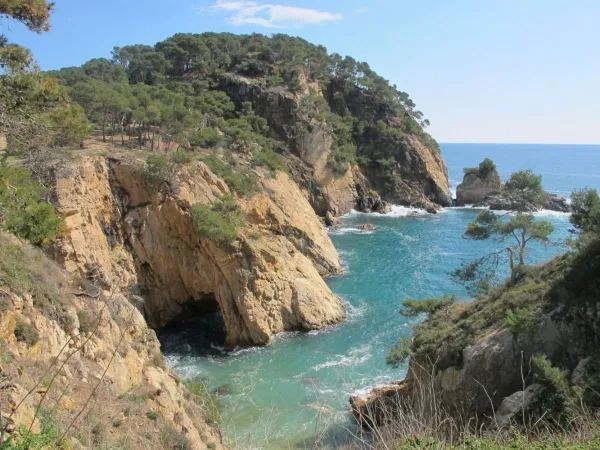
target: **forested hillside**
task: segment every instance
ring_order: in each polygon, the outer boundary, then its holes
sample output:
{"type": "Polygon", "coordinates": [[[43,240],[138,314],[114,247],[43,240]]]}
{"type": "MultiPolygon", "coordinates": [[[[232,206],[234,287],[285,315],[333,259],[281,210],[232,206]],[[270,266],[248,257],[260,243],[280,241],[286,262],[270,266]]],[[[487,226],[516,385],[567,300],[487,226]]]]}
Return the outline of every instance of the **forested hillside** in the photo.
{"type": "Polygon", "coordinates": [[[318,127],[332,142],[326,166],[337,177],[341,177],[356,163],[382,180],[383,191],[402,191],[402,168],[397,167],[415,137],[433,152],[439,153],[438,144],[424,131],[428,123],[409,96],[370,69],[368,64],[335,54],[329,55],[324,47],[311,44],[302,39],[279,34],[268,37],[260,34],[244,35],[205,33],[201,34],[177,34],[153,46],[137,45],[113,48],[112,59],[96,58],[79,67],[70,67],[48,73],[67,86],[70,97],[82,106],[87,117],[102,129],[104,139],[161,150],[223,148],[250,156],[254,164],[280,169],[279,155],[295,154],[304,158],[306,137],[318,127]],[[278,101],[257,109],[256,95],[248,101],[238,92],[245,88],[230,84],[232,80],[248,84],[270,98],[282,94],[295,104],[284,112],[292,117],[272,117],[278,101]]]}

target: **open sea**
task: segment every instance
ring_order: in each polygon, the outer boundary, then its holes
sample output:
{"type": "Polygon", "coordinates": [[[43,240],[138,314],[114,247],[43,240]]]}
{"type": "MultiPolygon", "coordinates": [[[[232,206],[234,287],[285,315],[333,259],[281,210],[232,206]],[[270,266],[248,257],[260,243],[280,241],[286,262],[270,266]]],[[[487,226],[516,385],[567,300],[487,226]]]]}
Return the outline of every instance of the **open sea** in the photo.
{"type": "MultiPolygon", "coordinates": [[[[367,390],[372,386],[403,378],[406,367],[395,369],[386,366],[385,354],[399,336],[410,336],[412,326],[418,318],[406,319],[397,312],[404,298],[423,298],[455,293],[466,299],[466,291],[450,279],[449,272],[461,264],[496,248],[496,243],[471,241],[461,238],[466,225],[479,211],[469,208],[448,208],[434,215],[395,206],[392,212],[386,215],[351,213],[344,217],[339,228],[329,233],[340,254],[345,274],[327,279],[331,289],[345,301],[348,315],[344,323],[320,332],[286,333],[278,336],[266,347],[241,348],[227,353],[221,346],[225,336],[214,316],[200,317],[183,326],[158,331],[168,365],[184,378],[201,377],[221,395],[222,421],[226,439],[234,449],[291,448],[335,447],[351,440],[356,431],[349,417],[348,399],[351,394],[367,390]],[[378,229],[374,232],[362,232],[357,228],[360,223],[373,223],[378,229]]],[[[528,167],[542,176],[545,190],[568,197],[574,188],[593,187],[600,190],[600,145],[445,144],[441,144],[453,189],[462,181],[462,168],[476,165],[487,156],[497,164],[501,177],[507,178],[511,172],[528,167]]],[[[532,245],[527,255],[528,263],[540,263],[565,250],[559,242],[569,236],[569,215],[542,210],[536,215],[552,222],[556,230],[551,236],[557,245],[532,245]]]]}

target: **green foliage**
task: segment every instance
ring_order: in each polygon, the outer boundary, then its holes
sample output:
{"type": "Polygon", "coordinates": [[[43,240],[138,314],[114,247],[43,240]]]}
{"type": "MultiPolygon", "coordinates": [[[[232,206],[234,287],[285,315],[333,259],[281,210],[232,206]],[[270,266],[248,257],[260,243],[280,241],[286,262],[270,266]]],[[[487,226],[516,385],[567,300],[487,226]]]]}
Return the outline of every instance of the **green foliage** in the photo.
{"type": "Polygon", "coordinates": [[[276,171],[288,172],[288,168],[284,164],[281,158],[282,157],[270,148],[265,148],[256,153],[253,158],[253,165],[264,167],[268,169],[273,173],[278,172],[276,171]]]}
{"type": "Polygon", "coordinates": [[[402,307],[399,313],[406,317],[413,317],[420,314],[432,314],[438,311],[444,310],[456,302],[457,297],[445,294],[440,298],[412,299],[407,299],[403,301],[403,309],[402,307]]]}
{"type": "Polygon", "coordinates": [[[209,239],[222,246],[232,243],[237,237],[239,228],[245,226],[246,223],[244,215],[236,201],[232,196],[223,196],[221,199],[211,204],[196,204],[192,206],[190,212],[196,224],[200,237],[204,239],[209,239]]]}
{"type": "Polygon", "coordinates": [[[248,195],[258,191],[258,177],[253,173],[243,168],[234,167],[233,162],[229,164],[214,155],[209,155],[203,158],[203,162],[208,166],[213,173],[223,179],[230,189],[239,195],[248,195]]]}
{"type": "Polygon", "coordinates": [[[60,438],[61,434],[57,421],[50,413],[42,412],[40,415],[40,430],[38,434],[29,431],[27,426],[22,425],[19,432],[8,436],[8,439],[0,447],[4,450],[40,450],[50,448],[54,448],[66,450],[71,448],[70,444],[66,438],[59,442],[55,442],[60,438]]]}
{"type": "Polygon", "coordinates": [[[217,127],[207,127],[203,129],[192,133],[188,138],[191,145],[195,147],[210,148],[214,148],[221,147],[225,142],[225,136],[221,133],[217,127]]]}
{"type": "Polygon", "coordinates": [[[393,367],[397,367],[406,361],[412,354],[412,339],[405,337],[400,337],[397,341],[393,347],[389,349],[386,356],[386,360],[387,364],[393,367]]]}
{"type": "Polygon", "coordinates": [[[532,359],[532,367],[536,382],[540,383],[544,387],[543,395],[536,395],[528,411],[534,418],[539,418],[543,415],[547,416],[548,420],[556,422],[559,426],[570,426],[575,413],[576,398],[572,389],[569,383],[568,373],[560,368],[554,367],[545,355],[535,355],[532,359]]]}
{"type": "Polygon", "coordinates": [[[451,274],[455,281],[466,284],[469,291],[475,293],[482,293],[486,291],[496,276],[503,255],[507,254],[510,268],[511,280],[514,282],[519,274],[523,272],[525,262],[524,257],[527,244],[531,240],[543,243],[550,243],[549,236],[554,230],[553,226],[549,221],[537,220],[530,214],[518,213],[514,215],[498,215],[491,211],[486,210],[479,213],[475,221],[468,224],[465,233],[465,237],[476,240],[485,240],[493,237],[500,242],[508,240],[514,241],[512,246],[506,246],[473,261],[464,263],[451,274]]]}
{"type": "Polygon", "coordinates": [[[480,178],[483,178],[493,171],[496,170],[496,166],[494,162],[489,158],[485,158],[479,165],[478,167],[464,168],[464,173],[465,175],[469,174],[473,174],[480,178]]]}
{"type": "Polygon", "coordinates": [[[0,223],[3,228],[22,238],[26,239],[35,245],[47,245],[61,235],[63,223],[62,219],[57,215],[54,208],[50,203],[43,201],[46,190],[43,186],[32,180],[30,172],[23,169],[7,167],[0,167],[0,223]]]}
{"type": "Polygon", "coordinates": [[[142,177],[152,193],[156,193],[165,191],[169,192],[173,190],[178,173],[184,165],[192,161],[192,154],[184,149],[180,149],[168,155],[150,155],[147,159],[142,171],[142,177]]]}
{"type": "Polygon", "coordinates": [[[535,438],[517,433],[509,436],[499,434],[495,436],[485,436],[466,434],[453,443],[445,441],[433,436],[410,436],[392,446],[388,444],[387,448],[398,450],[549,450],[594,450],[600,447],[600,439],[594,438],[590,440],[573,438],[569,439],[563,435],[550,433],[535,438]]]}
{"type": "Polygon", "coordinates": [[[36,329],[30,324],[21,320],[17,320],[14,333],[16,338],[18,342],[25,342],[29,346],[36,344],[39,340],[39,335],[36,329]]]}
{"type": "Polygon", "coordinates": [[[571,207],[572,213],[570,221],[579,233],[591,233],[596,235],[600,235],[600,197],[596,189],[590,188],[584,188],[586,189],[574,190],[571,196],[571,207]]]}
{"type": "Polygon", "coordinates": [[[158,420],[158,419],[160,416],[161,415],[157,412],[152,410],[146,412],[146,417],[151,420],[154,421],[158,420]]]}
{"type": "Polygon", "coordinates": [[[511,329],[515,335],[517,335],[523,332],[530,331],[534,328],[539,311],[534,310],[533,308],[528,305],[521,308],[517,308],[514,312],[509,307],[506,311],[505,325],[511,329]]]}
{"type": "Polygon", "coordinates": [[[57,147],[72,146],[77,146],[81,145],[84,139],[91,130],[91,126],[81,106],[76,103],[72,103],[63,107],[59,107],[45,114],[45,118],[48,122],[48,126],[52,133],[52,144],[57,147]]]}
{"type": "Polygon", "coordinates": [[[534,174],[530,169],[517,171],[511,174],[509,179],[506,183],[505,187],[506,191],[528,202],[538,206],[543,206],[547,199],[547,195],[543,189],[542,184],[542,176],[534,174]]]}
{"type": "Polygon", "coordinates": [[[185,382],[185,384],[191,395],[190,396],[191,400],[199,406],[202,410],[206,419],[211,423],[217,425],[221,423],[220,406],[220,401],[218,396],[210,392],[206,383],[204,380],[198,378],[185,382]]]}

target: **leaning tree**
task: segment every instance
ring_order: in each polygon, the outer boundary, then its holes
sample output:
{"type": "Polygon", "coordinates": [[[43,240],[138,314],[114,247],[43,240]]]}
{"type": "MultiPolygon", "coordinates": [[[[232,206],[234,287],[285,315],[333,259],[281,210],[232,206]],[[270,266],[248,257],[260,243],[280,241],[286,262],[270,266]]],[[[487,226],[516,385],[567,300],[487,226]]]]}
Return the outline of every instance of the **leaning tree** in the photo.
{"type": "Polygon", "coordinates": [[[512,213],[497,214],[486,209],[478,215],[474,222],[469,223],[465,232],[465,238],[480,240],[492,239],[506,245],[473,261],[464,263],[451,274],[456,281],[466,284],[468,292],[474,294],[485,292],[496,276],[501,263],[507,259],[510,271],[510,281],[515,282],[525,263],[525,255],[527,244],[531,241],[550,243],[549,236],[554,230],[553,226],[550,222],[543,220],[536,220],[533,215],[522,213],[510,214],[512,213]]]}

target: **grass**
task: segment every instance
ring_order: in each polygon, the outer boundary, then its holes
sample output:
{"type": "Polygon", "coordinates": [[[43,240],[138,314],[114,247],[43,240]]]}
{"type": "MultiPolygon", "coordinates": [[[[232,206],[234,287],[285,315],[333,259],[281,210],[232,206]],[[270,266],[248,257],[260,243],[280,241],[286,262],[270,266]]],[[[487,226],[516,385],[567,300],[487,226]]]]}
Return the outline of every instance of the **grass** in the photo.
{"type": "Polygon", "coordinates": [[[190,394],[190,399],[200,407],[204,415],[210,423],[217,425],[221,422],[220,409],[220,402],[218,396],[209,392],[206,382],[202,379],[196,378],[185,383],[186,386],[190,394]]]}

